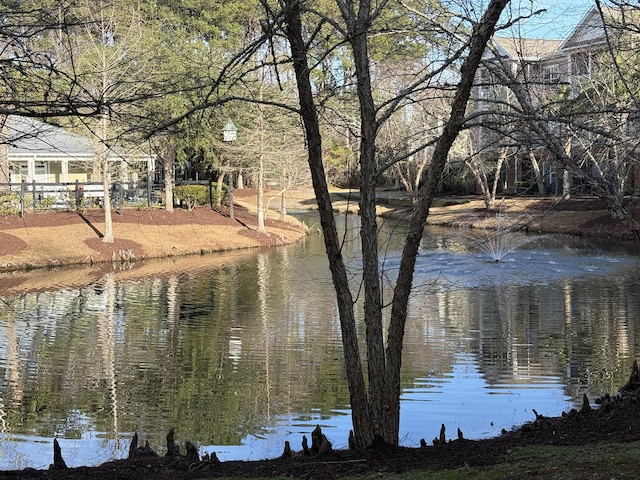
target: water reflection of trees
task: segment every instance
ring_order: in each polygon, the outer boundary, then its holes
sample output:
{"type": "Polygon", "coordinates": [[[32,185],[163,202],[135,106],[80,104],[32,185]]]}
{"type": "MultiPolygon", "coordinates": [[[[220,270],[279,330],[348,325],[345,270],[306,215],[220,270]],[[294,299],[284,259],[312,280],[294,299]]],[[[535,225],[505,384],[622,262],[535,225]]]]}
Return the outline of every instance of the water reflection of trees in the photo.
{"type": "MultiPolygon", "coordinates": [[[[344,407],[348,397],[344,385],[335,380],[342,372],[339,333],[332,310],[302,291],[309,286],[301,284],[284,253],[259,257],[257,262],[235,264],[193,277],[186,274],[134,282],[114,282],[111,276],[79,291],[24,295],[14,321],[0,327],[13,341],[2,348],[9,353],[15,352],[19,343],[21,362],[11,362],[1,366],[9,372],[12,387],[4,380],[1,391],[4,399],[11,390],[24,392],[13,403],[6,419],[14,432],[27,432],[51,438],[55,433],[76,439],[87,429],[106,432],[105,439],[116,439],[119,432],[136,432],[162,444],[157,434],[174,426],[179,434],[210,444],[238,444],[244,436],[261,431],[270,416],[314,409],[327,412],[344,407]],[[313,335],[326,337],[322,344],[312,342],[313,335]],[[297,295],[297,301],[283,301],[290,295],[297,295]],[[324,309],[328,315],[318,315],[317,309],[324,309]]],[[[313,272],[304,272],[305,278],[314,278],[313,272]]]]}
{"type": "Polygon", "coordinates": [[[548,285],[514,286],[495,285],[472,290],[462,289],[444,290],[417,296],[412,307],[412,321],[408,328],[406,370],[408,379],[424,377],[425,372],[441,374],[453,371],[457,353],[468,352],[477,356],[479,368],[488,385],[531,383],[537,377],[555,377],[567,386],[567,394],[577,402],[581,401],[583,392],[591,396],[613,393],[626,381],[631,363],[638,353],[635,321],[639,314],[638,291],[634,284],[621,277],[576,281],[569,280],[548,285]]]}
{"type": "MultiPolygon", "coordinates": [[[[238,444],[246,435],[259,433],[274,418],[297,412],[329,413],[347,407],[339,326],[325,256],[304,245],[257,254],[249,260],[231,261],[198,273],[181,272],[137,281],[124,281],[107,275],[88,287],[7,297],[0,305],[0,368],[4,371],[0,381],[0,425],[7,431],[51,437],[56,433],[74,439],[89,431],[104,432],[104,442],[115,440],[120,432],[136,432],[162,446],[161,433],[174,426],[179,435],[209,444],[238,444]]],[[[405,342],[404,381],[406,386],[427,375],[444,376],[452,372],[460,353],[475,357],[484,380],[490,385],[530,382],[533,377],[553,376],[566,384],[568,394],[579,400],[583,390],[595,394],[614,391],[625,380],[639,343],[635,323],[640,307],[637,284],[622,277],[562,281],[548,285],[426,289],[413,295],[405,342]]],[[[305,243],[321,243],[319,237],[309,237],[305,243]]],[[[386,266],[392,272],[392,258],[386,266]]]]}

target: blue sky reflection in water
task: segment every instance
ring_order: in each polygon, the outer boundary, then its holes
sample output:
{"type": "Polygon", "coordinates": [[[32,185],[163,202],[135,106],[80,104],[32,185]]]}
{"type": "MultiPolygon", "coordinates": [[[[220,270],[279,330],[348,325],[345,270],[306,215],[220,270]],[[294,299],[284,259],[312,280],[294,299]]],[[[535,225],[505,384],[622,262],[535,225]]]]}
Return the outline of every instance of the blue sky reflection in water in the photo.
{"type": "MultiPolygon", "coordinates": [[[[98,277],[92,285],[81,288],[52,284],[51,291],[2,296],[0,316],[0,469],[31,467],[46,469],[51,462],[52,438],[58,434],[66,462],[72,466],[93,465],[125,456],[133,431],[163,453],[165,432],[174,425],[178,442],[193,440],[205,451],[215,451],[221,460],[266,458],[280,455],[285,439],[297,450],[303,437],[319,423],[337,448],[345,447],[351,425],[341,356],[340,331],[321,237],[313,235],[299,245],[259,252],[232,253],[155,263],[157,275],[132,281],[126,271],[98,277]]],[[[533,409],[544,415],[557,415],[573,406],[585,392],[593,397],[606,391],[613,392],[625,380],[640,343],[640,292],[634,258],[623,251],[600,249],[585,240],[550,236],[532,237],[497,264],[469,247],[468,241],[455,230],[431,229],[423,242],[405,340],[400,441],[407,446],[435,438],[443,422],[451,439],[459,426],[467,438],[483,438],[533,419],[533,409]]],[[[390,242],[383,268],[392,273],[402,244],[400,235],[390,242]]],[[[349,223],[348,253],[356,251],[357,225],[349,223]]],[[[383,236],[397,227],[387,222],[381,228],[383,236]]],[[[47,273],[37,272],[40,283],[47,273]]]]}

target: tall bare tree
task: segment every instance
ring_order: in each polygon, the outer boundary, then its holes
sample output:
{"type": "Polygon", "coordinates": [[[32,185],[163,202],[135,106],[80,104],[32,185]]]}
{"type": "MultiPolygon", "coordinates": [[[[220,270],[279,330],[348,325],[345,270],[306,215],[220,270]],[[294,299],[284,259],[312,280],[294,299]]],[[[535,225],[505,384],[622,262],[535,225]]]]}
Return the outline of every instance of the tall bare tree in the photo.
{"type": "MultiPolygon", "coordinates": [[[[389,111],[378,107],[372,95],[369,47],[374,23],[392,3],[385,1],[374,3],[369,0],[336,2],[342,18],[341,32],[352,53],[359,102],[360,134],[360,212],[366,335],[368,386],[365,381],[360,356],[354,305],[325,177],[322,159],[322,141],[310,72],[308,44],[303,35],[302,20],[304,3],[296,0],[282,0],[287,36],[290,42],[299,93],[300,105],[308,142],[309,163],[340,314],[345,362],[351,402],[352,416],[357,446],[364,447],[383,442],[396,445],[398,441],[400,410],[400,370],[402,362],[402,346],[408,301],[412,286],[415,261],[431,204],[450,149],[462,126],[474,76],[484,49],[508,0],[491,0],[483,16],[475,24],[468,43],[461,48],[457,55],[465,55],[450,114],[435,147],[430,168],[425,172],[410,223],[393,296],[390,321],[386,339],[383,330],[383,311],[381,278],[379,266],[376,214],[376,138],[380,126],[389,115],[389,111]]],[[[398,105],[408,92],[400,92],[391,104],[398,105]]]]}
{"type": "Polygon", "coordinates": [[[102,240],[107,243],[112,243],[114,238],[111,214],[111,159],[118,156],[113,153],[118,147],[122,148],[122,125],[116,126],[112,120],[115,115],[123,115],[126,103],[117,108],[107,107],[108,103],[119,102],[127,98],[135,98],[147,88],[142,80],[146,74],[150,58],[149,44],[145,38],[146,31],[143,27],[142,12],[138,7],[125,2],[81,1],[71,11],[81,23],[80,27],[72,30],[74,34],[69,64],[73,65],[73,74],[81,80],[82,88],[91,93],[92,97],[101,100],[94,125],[87,121],[86,126],[93,136],[96,147],[96,166],[94,170],[103,184],[103,204],[105,220],[105,229],[102,240]]]}

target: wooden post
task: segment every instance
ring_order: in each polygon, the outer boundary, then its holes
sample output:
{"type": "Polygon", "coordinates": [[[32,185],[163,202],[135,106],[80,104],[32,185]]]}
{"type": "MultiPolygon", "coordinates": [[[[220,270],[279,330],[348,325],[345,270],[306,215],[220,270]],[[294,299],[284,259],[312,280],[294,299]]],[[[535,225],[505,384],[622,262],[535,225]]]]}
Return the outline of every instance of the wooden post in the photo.
{"type": "Polygon", "coordinates": [[[229,202],[230,200],[229,215],[232,220],[234,217],[234,208],[233,189],[234,191],[233,182],[233,175],[231,171],[229,174],[229,202]]]}
{"type": "Polygon", "coordinates": [[[316,427],[311,433],[312,444],[311,449],[316,455],[319,451],[320,447],[322,443],[322,431],[320,425],[317,425],[316,427]]]}
{"type": "Polygon", "coordinates": [[[133,437],[129,448],[129,458],[133,458],[136,454],[136,453],[138,446],[138,436],[137,432],[135,432],[133,437]]]}
{"type": "Polygon", "coordinates": [[[442,424],[441,427],[439,436],[439,440],[440,444],[446,444],[445,425],[446,424],[442,424]]]}
{"type": "Polygon", "coordinates": [[[24,197],[26,189],[25,186],[25,180],[23,179],[21,180],[20,191],[20,216],[24,218],[25,212],[25,204],[24,197]]]}
{"type": "Polygon", "coordinates": [[[147,192],[147,207],[151,207],[151,202],[152,182],[150,173],[148,173],[147,178],[146,186],[147,192]]]}
{"type": "Polygon", "coordinates": [[[174,428],[170,428],[166,438],[167,451],[166,456],[179,456],[180,452],[179,451],[179,447],[175,444],[174,437],[174,428]]]}
{"type": "Polygon", "coordinates": [[[185,445],[186,449],[186,453],[185,458],[188,465],[195,464],[200,461],[198,451],[194,444],[188,441],[186,441],[185,445]]]}

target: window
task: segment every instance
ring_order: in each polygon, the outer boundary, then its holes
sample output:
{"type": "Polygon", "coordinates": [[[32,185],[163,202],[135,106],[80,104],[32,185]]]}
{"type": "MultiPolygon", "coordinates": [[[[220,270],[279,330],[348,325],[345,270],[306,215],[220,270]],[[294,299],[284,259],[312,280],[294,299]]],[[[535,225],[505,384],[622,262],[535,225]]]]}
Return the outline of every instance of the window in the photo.
{"type": "Polygon", "coordinates": [[[34,172],[35,176],[34,180],[38,182],[45,182],[49,181],[47,173],[47,169],[44,162],[36,162],[34,166],[34,172]]]}
{"type": "Polygon", "coordinates": [[[544,67],[543,75],[543,79],[545,83],[558,83],[560,80],[560,71],[558,65],[552,65],[550,66],[544,67]]]}
{"type": "Polygon", "coordinates": [[[29,182],[36,181],[42,182],[48,180],[46,166],[44,162],[36,162],[34,165],[34,174],[35,178],[31,178],[29,175],[29,168],[28,163],[19,163],[19,171],[22,178],[23,179],[29,182]]]}
{"type": "Polygon", "coordinates": [[[543,180],[546,185],[552,185],[555,181],[556,177],[556,173],[554,165],[548,162],[544,162],[543,165],[543,180]]]}
{"type": "Polygon", "coordinates": [[[589,75],[591,70],[590,61],[590,56],[588,52],[580,52],[571,55],[571,71],[572,75],[589,75]]]}

